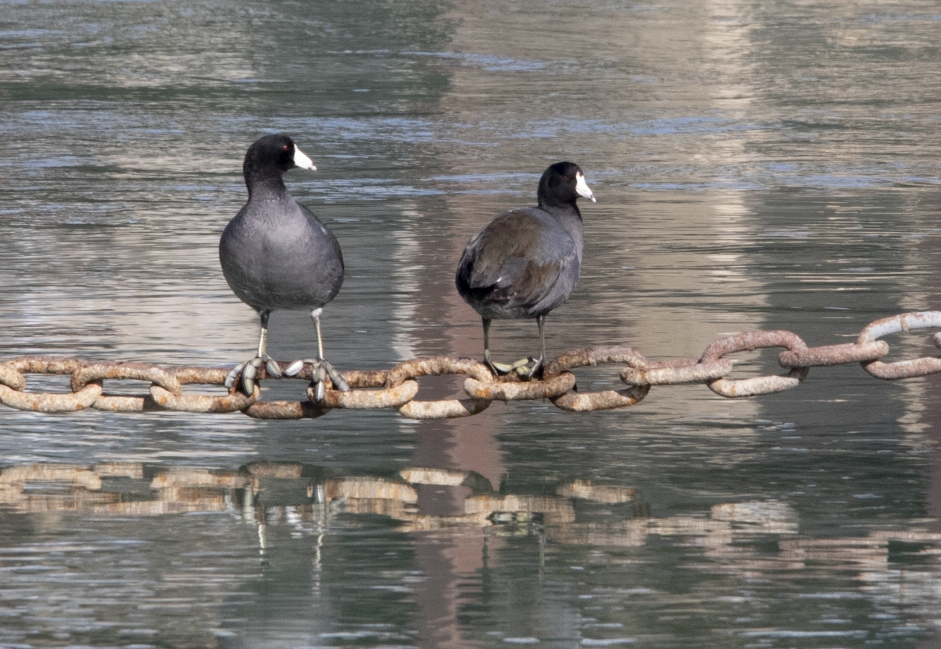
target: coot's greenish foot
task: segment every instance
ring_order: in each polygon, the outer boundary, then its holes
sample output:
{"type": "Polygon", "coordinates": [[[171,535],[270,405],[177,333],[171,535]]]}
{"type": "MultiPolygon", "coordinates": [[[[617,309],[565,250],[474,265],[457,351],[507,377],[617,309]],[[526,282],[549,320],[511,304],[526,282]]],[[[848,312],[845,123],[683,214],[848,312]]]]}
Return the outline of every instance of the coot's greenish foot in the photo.
{"type": "MultiPolygon", "coordinates": [[[[221,237],[219,247],[220,260],[225,278],[236,296],[260,313],[261,326],[258,351],[255,358],[238,365],[227,376],[226,387],[238,384],[248,395],[253,393],[257,375],[263,366],[272,378],[281,378],[280,367],[266,353],[268,320],[272,311],[279,309],[312,309],[318,337],[318,363],[329,368],[330,375],[340,376],[324,359],[320,323],[320,310],[338,294],[344,278],[344,267],[341,250],[335,237],[310,211],[291,197],[283,181],[282,174],[295,167],[312,170],[317,169],[310,159],[298,149],[287,134],[263,136],[249,147],[242,167],[249,196],[248,201],[226,227],[221,237]]],[[[342,380],[333,382],[339,389],[348,388],[342,380]]]]}
{"type": "Polygon", "coordinates": [[[559,162],[546,169],[540,180],[537,194],[538,206],[515,209],[497,216],[467,244],[459,262],[455,280],[458,293],[482,316],[485,361],[495,374],[516,373],[527,379],[540,376],[546,360],[544,326],[546,316],[569,297],[579,279],[583,240],[582,218],[576,202],[579,196],[596,202],[581,169],[572,162],[559,162]],[[494,362],[491,358],[489,340],[490,323],[494,319],[517,319],[535,318],[539,329],[541,352],[538,359],[527,358],[508,364],[494,362]]]}

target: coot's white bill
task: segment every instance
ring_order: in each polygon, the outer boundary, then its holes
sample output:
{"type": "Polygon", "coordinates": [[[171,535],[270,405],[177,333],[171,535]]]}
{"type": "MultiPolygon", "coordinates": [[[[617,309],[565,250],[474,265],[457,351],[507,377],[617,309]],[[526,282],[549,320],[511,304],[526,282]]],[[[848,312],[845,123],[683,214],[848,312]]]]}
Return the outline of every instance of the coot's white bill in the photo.
{"type": "Polygon", "coordinates": [[[577,184],[576,182],[576,193],[581,196],[589,199],[593,202],[597,202],[592,192],[588,186],[583,173],[580,171],[576,173],[577,184]]]}
{"type": "Polygon", "coordinates": [[[302,169],[309,170],[316,170],[316,167],[310,158],[303,153],[300,149],[295,146],[293,160],[296,166],[302,169]]]}

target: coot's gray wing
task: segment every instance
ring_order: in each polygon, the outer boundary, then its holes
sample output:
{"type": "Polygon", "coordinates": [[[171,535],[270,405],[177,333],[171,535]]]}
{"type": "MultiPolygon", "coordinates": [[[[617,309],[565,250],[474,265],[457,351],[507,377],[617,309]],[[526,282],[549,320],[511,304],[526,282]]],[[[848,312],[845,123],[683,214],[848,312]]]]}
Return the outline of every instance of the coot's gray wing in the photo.
{"type": "Polygon", "coordinates": [[[458,290],[475,309],[486,317],[529,317],[547,313],[566,300],[574,288],[579,275],[579,262],[575,242],[565,229],[550,215],[538,208],[521,208],[498,216],[483,230],[469,242],[459,263],[456,280],[458,290]]]}

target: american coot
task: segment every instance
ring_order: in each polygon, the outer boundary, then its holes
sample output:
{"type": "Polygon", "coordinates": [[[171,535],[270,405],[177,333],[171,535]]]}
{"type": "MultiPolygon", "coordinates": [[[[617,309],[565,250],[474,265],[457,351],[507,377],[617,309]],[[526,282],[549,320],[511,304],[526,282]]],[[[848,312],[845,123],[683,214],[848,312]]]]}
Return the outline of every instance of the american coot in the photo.
{"type": "Polygon", "coordinates": [[[328,373],[337,388],[348,389],[346,383],[324,358],[320,324],[321,308],[336,296],[344,280],[344,266],[340,247],[334,235],[305,207],[292,198],[284,184],[281,174],[295,167],[310,170],[316,169],[311,160],[297,148],[289,136],[280,134],[265,136],[254,142],[247,151],[243,165],[243,172],[249,195],[248,201],[226,227],[220,239],[219,254],[224,276],[235,295],[259,313],[261,326],[257,357],[236,366],[227,377],[225,386],[230,387],[241,377],[241,387],[248,394],[252,394],[256,375],[264,364],[270,377],[281,378],[280,368],[266,353],[268,319],[273,310],[311,308],[318,339],[318,358],[292,363],[284,372],[289,375],[298,374],[305,362],[313,364],[317,398],[322,399],[324,392],[324,375],[328,373]]]}
{"type": "Polygon", "coordinates": [[[469,241],[461,257],[456,274],[456,287],[462,298],[482,316],[486,362],[495,373],[504,374],[514,371],[526,378],[539,375],[545,359],[544,322],[547,314],[567,300],[579,279],[583,240],[582,218],[575,201],[580,196],[596,202],[580,168],[572,162],[559,162],[546,169],[540,180],[538,190],[538,207],[519,208],[499,215],[469,241]],[[542,347],[539,359],[522,359],[510,365],[491,362],[489,345],[489,328],[493,318],[500,319],[536,318],[542,347]]]}

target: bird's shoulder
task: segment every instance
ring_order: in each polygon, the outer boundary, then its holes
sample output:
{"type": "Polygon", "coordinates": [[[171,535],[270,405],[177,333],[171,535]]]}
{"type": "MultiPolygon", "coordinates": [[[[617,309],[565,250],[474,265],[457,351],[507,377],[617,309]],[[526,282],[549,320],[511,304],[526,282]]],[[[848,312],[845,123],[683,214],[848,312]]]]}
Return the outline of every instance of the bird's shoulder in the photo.
{"type": "Polygon", "coordinates": [[[498,259],[519,256],[536,259],[547,255],[555,256],[555,252],[574,246],[574,240],[566,230],[552,215],[537,207],[524,207],[505,212],[494,218],[469,244],[487,250],[488,255],[498,259]]]}

